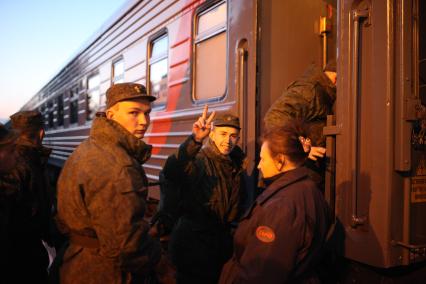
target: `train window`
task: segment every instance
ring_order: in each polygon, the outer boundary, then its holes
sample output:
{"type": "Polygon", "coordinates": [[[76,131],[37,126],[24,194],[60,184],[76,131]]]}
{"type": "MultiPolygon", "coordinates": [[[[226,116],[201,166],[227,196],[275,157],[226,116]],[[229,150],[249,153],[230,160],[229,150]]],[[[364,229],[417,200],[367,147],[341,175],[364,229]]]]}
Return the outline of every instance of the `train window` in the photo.
{"type": "Polygon", "coordinates": [[[168,75],[168,34],[163,34],[163,35],[152,40],[150,47],[149,63],[149,71],[148,75],[149,77],[148,81],[149,81],[148,93],[151,95],[156,97],[157,99],[154,104],[155,106],[164,105],[166,102],[167,97],[168,75]]]}
{"type": "Polygon", "coordinates": [[[70,124],[77,123],[78,121],[78,88],[74,88],[76,89],[71,90],[70,95],[70,124]]]}
{"type": "Polygon", "coordinates": [[[226,32],[227,22],[227,6],[225,2],[222,2],[197,15],[194,45],[194,64],[193,68],[194,72],[193,78],[194,82],[194,100],[202,100],[224,96],[226,89],[226,74],[227,58],[226,54],[227,38],[226,32]]]}
{"type": "Polygon", "coordinates": [[[97,74],[89,77],[87,83],[87,89],[88,87],[87,96],[86,114],[87,113],[86,119],[89,120],[93,120],[97,111],[98,111],[101,104],[100,91],[100,78],[99,74],[97,74]]]}
{"type": "Polygon", "coordinates": [[[48,129],[50,129],[54,127],[54,114],[53,101],[51,100],[47,102],[46,110],[47,124],[48,129]]]}
{"type": "Polygon", "coordinates": [[[120,83],[124,82],[124,75],[125,71],[124,66],[124,60],[121,58],[113,62],[112,69],[112,84],[120,83]]]}
{"type": "Polygon", "coordinates": [[[57,97],[57,124],[58,126],[62,126],[64,123],[64,113],[63,96],[61,95],[57,97]]]}
{"type": "Polygon", "coordinates": [[[53,110],[51,111],[49,111],[48,116],[48,128],[50,129],[54,127],[54,115],[53,110]]]}

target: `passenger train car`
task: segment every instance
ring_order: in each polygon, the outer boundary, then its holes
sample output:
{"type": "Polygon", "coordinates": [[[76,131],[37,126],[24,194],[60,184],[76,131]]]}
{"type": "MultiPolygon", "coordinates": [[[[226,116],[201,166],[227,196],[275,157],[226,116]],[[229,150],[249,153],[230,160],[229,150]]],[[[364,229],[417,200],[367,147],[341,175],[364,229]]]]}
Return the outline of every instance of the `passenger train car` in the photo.
{"type": "MultiPolygon", "coordinates": [[[[158,98],[153,105],[151,125],[145,139],[153,148],[153,156],[144,166],[151,182],[155,183],[166,159],[190,133],[192,124],[201,113],[205,104],[217,112],[231,111],[240,116],[243,130],[241,145],[248,155],[251,183],[255,186],[259,136],[263,130],[262,118],[270,105],[292,81],[300,75],[309,64],[323,65],[333,58],[337,60],[337,96],[334,115],[330,115],[324,133],[327,137],[328,168],[325,195],[342,230],[342,253],[350,264],[341,272],[341,282],[396,283],[426,279],[425,259],[426,255],[426,170],[425,139],[426,121],[426,2],[421,0],[236,0],[129,0],[75,57],[40,90],[22,109],[39,109],[45,117],[47,133],[43,143],[53,149],[49,165],[58,172],[73,151],[88,135],[95,112],[105,109],[105,92],[112,84],[128,81],[145,84],[149,93],[158,98]]],[[[158,199],[158,188],[152,187],[150,197],[158,199]]]]}

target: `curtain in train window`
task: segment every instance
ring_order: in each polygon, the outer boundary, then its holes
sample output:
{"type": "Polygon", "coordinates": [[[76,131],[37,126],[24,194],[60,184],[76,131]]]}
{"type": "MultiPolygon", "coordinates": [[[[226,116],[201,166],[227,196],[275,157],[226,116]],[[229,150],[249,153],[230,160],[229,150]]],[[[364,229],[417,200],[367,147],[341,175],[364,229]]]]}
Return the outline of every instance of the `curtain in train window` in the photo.
{"type": "Polygon", "coordinates": [[[149,63],[149,84],[148,91],[150,95],[157,97],[157,99],[154,103],[154,106],[163,105],[165,104],[167,99],[168,81],[168,36],[169,35],[165,34],[157,38],[152,41],[150,46],[149,63]]]}
{"type": "Polygon", "coordinates": [[[97,111],[98,111],[101,105],[100,90],[100,76],[97,74],[88,78],[87,85],[88,90],[87,93],[87,107],[86,105],[87,114],[86,119],[89,120],[93,120],[97,111]]]}
{"type": "Polygon", "coordinates": [[[194,100],[203,100],[222,96],[226,93],[227,58],[226,54],[227,40],[226,28],[227,26],[227,7],[226,3],[220,3],[211,8],[202,12],[197,16],[195,37],[194,56],[195,57],[193,69],[194,73],[193,77],[194,81],[194,100]]]}
{"type": "Polygon", "coordinates": [[[124,65],[124,61],[121,57],[121,59],[114,61],[112,67],[112,84],[121,83],[125,82],[124,81],[124,76],[125,70],[124,65]]]}

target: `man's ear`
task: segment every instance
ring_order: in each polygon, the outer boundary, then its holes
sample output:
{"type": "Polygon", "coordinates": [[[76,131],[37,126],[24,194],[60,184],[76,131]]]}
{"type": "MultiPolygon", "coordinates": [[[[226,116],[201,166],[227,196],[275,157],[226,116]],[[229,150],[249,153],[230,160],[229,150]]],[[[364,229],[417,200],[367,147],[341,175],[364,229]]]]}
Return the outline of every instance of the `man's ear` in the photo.
{"type": "Polygon", "coordinates": [[[107,109],[106,111],[106,115],[107,119],[113,119],[114,113],[115,112],[110,109],[107,109]]]}
{"type": "Polygon", "coordinates": [[[39,133],[39,137],[40,141],[42,141],[45,135],[45,130],[44,129],[40,129],[39,133]]]}
{"type": "Polygon", "coordinates": [[[330,80],[333,84],[336,84],[337,77],[337,73],[336,72],[328,71],[324,71],[324,72],[326,75],[330,80]]]}
{"type": "Polygon", "coordinates": [[[213,139],[214,135],[214,130],[211,130],[209,134],[210,139],[214,140],[213,139]]]}
{"type": "Polygon", "coordinates": [[[280,154],[276,157],[275,161],[275,165],[278,171],[281,171],[285,164],[285,159],[284,155],[280,154]]]}

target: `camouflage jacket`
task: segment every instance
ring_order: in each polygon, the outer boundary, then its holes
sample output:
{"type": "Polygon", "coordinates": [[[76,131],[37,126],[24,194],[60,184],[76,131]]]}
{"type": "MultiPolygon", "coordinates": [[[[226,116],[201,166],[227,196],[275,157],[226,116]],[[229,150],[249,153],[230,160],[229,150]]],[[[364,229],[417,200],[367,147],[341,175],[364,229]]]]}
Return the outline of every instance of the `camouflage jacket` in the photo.
{"type": "Polygon", "coordinates": [[[28,237],[42,238],[46,240],[50,215],[52,195],[49,190],[49,186],[46,171],[46,166],[51,150],[42,146],[35,145],[30,141],[20,138],[13,147],[15,152],[12,156],[15,161],[8,161],[6,162],[15,164],[8,172],[1,174],[0,183],[0,195],[3,202],[7,202],[12,209],[6,213],[11,215],[9,225],[11,234],[29,234],[28,237]]]}
{"type": "Polygon", "coordinates": [[[290,84],[280,97],[271,105],[264,118],[265,128],[270,129],[282,125],[290,119],[300,119],[308,123],[311,129],[310,136],[313,146],[325,146],[325,139],[323,136],[323,127],[325,127],[327,115],[333,113],[333,106],[336,96],[336,89],[334,85],[322,71],[321,69],[312,64],[305,72],[303,76],[290,84]]]}
{"type": "Polygon", "coordinates": [[[8,165],[0,175],[0,228],[1,250],[0,255],[7,258],[12,257],[8,254],[16,254],[18,249],[25,247],[31,244],[37,243],[41,244],[41,239],[50,242],[49,229],[52,205],[52,194],[50,193],[46,170],[46,163],[51,151],[50,149],[37,145],[23,138],[19,138],[13,145],[4,146],[0,151],[9,151],[8,155],[0,154],[2,158],[8,160],[0,162],[8,165]]]}
{"type": "Polygon", "coordinates": [[[176,203],[181,203],[181,214],[185,215],[193,221],[201,226],[222,225],[226,226],[235,221],[243,212],[246,205],[246,194],[243,184],[243,175],[245,170],[243,164],[245,156],[240,148],[236,146],[229,156],[221,155],[211,140],[207,142],[206,146],[202,148],[202,143],[196,143],[191,135],[180,147],[177,155],[170,156],[166,163],[162,173],[167,181],[181,185],[181,201],[176,200],[176,203]]]}
{"type": "Polygon", "coordinates": [[[71,241],[70,245],[65,253],[60,273],[61,283],[133,283],[151,271],[160,259],[161,252],[159,243],[148,235],[149,225],[144,219],[144,214],[146,205],[145,201],[147,193],[147,178],[141,165],[151,156],[151,146],[136,138],[115,121],[109,120],[104,117],[96,117],[93,123],[89,138],[82,143],[73,153],[66,162],[58,181],[58,219],[63,231],[72,235],[83,236],[96,241],[98,245],[93,247],[80,243],[71,241]]]}

